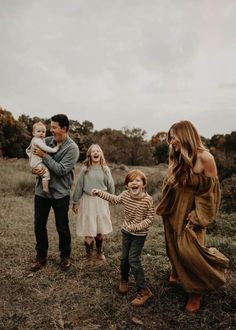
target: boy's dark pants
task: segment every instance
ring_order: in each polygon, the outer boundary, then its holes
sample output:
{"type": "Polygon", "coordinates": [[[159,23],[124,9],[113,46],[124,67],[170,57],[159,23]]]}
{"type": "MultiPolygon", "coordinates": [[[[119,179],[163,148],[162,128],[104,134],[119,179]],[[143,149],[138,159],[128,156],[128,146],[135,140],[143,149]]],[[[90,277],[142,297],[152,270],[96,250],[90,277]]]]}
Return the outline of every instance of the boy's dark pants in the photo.
{"type": "Polygon", "coordinates": [[[34,203],[35,209],[35,221],[34,225],[36,241],[36,245],[37,259],[44,259],[47,257],[48,245],[47,224],[49,213],[52,206],[54,212],[57,231],[59,236],[59,246],[60,254],[61,258],[69,258],[71,251],[71,236],[69,226],[68,212],[69,208],[69,195],[59,199],[45,198],[35,195],[35,199],[34,203]]]}
{"type": "Polygon", "coordinates": [[[138,289],[145,288],[147,287],[145,280],[144,273],[141,263],[140,259],[143,246],[145,242],[146,236],[136,236],[122,230],[122,251],[120,267],[121,271],[121,275],[122,281],[128,281],[130,268],[135,278],[136,284],[138,289]]]}

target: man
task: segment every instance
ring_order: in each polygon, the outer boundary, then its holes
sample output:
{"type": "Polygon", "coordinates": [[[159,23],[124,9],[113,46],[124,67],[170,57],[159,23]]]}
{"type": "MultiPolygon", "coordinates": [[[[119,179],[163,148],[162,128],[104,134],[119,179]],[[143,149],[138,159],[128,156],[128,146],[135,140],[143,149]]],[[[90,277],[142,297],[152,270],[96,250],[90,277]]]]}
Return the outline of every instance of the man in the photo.
{"type": "Polygon", "coordinates": [[[79,148],[72,139],[68,136],[69,121],[66,115],[62,114],[58,114],[51,118],[51,130],[52,136],[45,138],[46,144],[51,147],[60,146],[59,150],[56,154],[50,155],[38,148],[34,147],[34,153],[42,158],[43,162],[50,171],[49,194],[43,191],[41,174],[42,176],[43,170],[39,169],[33,170],[34,174],[38,175],[36,182],[34,210],[35,212],[35,223],[34,223],[36,242],[36,259],[31,266],[31,271],[37,271],[47,264],[48,241],[47,228],[47,221],[51,207],[54,212],[57,231],[59,236],[59,247],[61,260],[60,265],[62,271],[68,270],[71,264],[70,260],[71,248],[71,238],[69,224],[68,214],[70,198],[70,191],[74,177],[74,167],[79,157],[79,148]]]}

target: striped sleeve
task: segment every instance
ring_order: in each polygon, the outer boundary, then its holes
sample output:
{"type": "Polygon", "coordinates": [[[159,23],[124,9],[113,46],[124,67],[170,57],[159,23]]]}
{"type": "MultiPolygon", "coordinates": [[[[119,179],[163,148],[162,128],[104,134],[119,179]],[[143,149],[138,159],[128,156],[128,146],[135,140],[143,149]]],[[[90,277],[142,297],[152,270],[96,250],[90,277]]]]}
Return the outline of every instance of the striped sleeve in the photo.
{"type": "Polygon", "coordinates": [[[122,194],[118,196],[111,194],[105,191],[99,190],[97,192],[97,196],[111,203],[112,204],[118,204],[122,203],[121,198],[121,196],[122,194]]]}

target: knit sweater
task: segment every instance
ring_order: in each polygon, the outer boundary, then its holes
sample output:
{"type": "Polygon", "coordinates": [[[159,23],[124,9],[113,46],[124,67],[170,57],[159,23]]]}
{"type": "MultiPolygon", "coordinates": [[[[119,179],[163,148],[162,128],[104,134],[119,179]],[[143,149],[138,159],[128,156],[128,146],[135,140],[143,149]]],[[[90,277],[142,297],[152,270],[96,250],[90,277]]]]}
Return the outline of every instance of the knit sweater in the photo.
{"type": "Polygon", "coordinates": [[[99,189],[113,194],[115,190],[113,178],[112,177],[109,168],[107,168],[105,172],[100,165],[95,165],[90,167],[87,171],[85,167],[82,168],[77,181],[73,195],[72,199],[74,204],[78,204],[80,199],[81,198],[83,193],[90,195],[93,188],[99,189]]]}
{"type": "MultiPolygon", "coordinates": [[[[50,171],[51,178],[49,183],[50,197],[54,199],[58,199],[62,198],[66,196],[70,196],[70,190],[73,182],[74,176],[74,168],[77,161],[79,157],[79,151],[78,147],[73,140],[68,136],[62,143],[58,152],[52,155],[47,154],[46,153],[42,159],[44,164],[47,166],[50,171]]],[[[45,198],[45,194],[42,187],[42,181],[41,177],[37,176],[36,179],[35,195],[37,195],[45,198]]],[[[51,147],[56,147],[56,142],[52,136],[45,138],[46,144],[51,147]]]]}
{"type": "Polygon", "coordinates": [[[124,217],[122,226],[122,230],[134,235],[140,236],[144,236],[148,234],[149,228],[152,223],[154,216],[154,209],[152,197],[149,194],[145,193],[143,197],[139,199],[132,198],[128,190],[123,191],[120,195],[116,196],[100,190],[99,189],[97,195],[101,198],[108,201],[112,204],[122,204],[124,207],[124,217]]]}

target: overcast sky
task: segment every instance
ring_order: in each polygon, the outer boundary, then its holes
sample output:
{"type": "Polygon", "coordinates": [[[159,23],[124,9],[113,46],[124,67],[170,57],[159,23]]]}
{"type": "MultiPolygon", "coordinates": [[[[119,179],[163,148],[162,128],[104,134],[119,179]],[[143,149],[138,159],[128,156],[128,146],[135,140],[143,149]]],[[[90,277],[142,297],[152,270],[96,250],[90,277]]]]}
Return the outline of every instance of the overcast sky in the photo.
{"type": "Polygon", "coordinates": [[[172,123],[184,119],[192,120],[202,136],[209,137],[218,133],[231,133],[236,127],[236,0],[230,0],[39,0],[0,0],[0,39],[1,43],[0,60],[0,106],[12,112],[16,120],[20,114],[48,118],[57,113],[66,113],[69,118],[82,122],[89,119],[97,130],[105,128],[121,129],[125,126],[146,129],[148,138],[159,131],[167,131],[172,123]]]}

